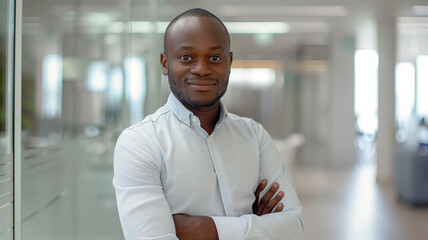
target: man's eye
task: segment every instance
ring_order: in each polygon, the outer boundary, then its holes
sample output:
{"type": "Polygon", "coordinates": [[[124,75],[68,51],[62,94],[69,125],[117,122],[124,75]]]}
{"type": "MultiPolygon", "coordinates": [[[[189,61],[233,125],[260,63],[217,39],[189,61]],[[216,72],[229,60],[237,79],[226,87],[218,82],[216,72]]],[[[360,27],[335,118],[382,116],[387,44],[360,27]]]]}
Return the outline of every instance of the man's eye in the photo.
{"type": "Polygon", "coordinates": [[[215,62],[219,62],[223,59],[219,56],[211,56],[210,59],[210,61],[215,62]]]}
{"type": "Polygon", "coordinates": [[[189,55],[183,55],[179,56],[179,59],[183,61],[188,61],[192,60],[192,57],[189,55]]]}

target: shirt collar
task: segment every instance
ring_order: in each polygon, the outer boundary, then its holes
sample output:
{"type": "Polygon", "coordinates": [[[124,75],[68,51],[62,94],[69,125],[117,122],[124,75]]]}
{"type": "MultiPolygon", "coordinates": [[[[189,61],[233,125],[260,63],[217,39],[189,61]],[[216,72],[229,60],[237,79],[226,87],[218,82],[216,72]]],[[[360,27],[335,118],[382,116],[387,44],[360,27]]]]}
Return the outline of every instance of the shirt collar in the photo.
{"type": "MultiPolygon", "coordinates": [[[[193,116],[196,117],[193,113],[189,110],[175,97],[173,93],[170,93],[167,103],[169,106],[171,110],[179,120],[187,125],[190,125],[190,120],[193,116]]],[[[228,116],[228,112],[226,107],[222,101],[220,101],[220,114],[219,119],[217,124],[219,124],[228,116]]]]}

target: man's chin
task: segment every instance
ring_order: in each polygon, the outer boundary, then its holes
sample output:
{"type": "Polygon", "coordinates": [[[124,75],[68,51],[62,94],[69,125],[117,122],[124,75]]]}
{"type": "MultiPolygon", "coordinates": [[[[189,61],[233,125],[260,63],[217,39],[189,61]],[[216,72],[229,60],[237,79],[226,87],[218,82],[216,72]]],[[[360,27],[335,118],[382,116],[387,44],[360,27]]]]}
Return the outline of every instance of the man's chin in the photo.
{"type": "Polygon", "coordinates": [[[207,107],[211,107],[212,106],[218,102],[218,100],[205,101],[197,100],[195,101],[188,101],[187,104],[195,108],[207,107]]]}
{"type": "Polygon", "coordinates": [[[220,100],[224,93],[219,96],[213,95],[209,96],[208,94],[197,95],[195,94],[192,96],[187,95],[180,92],[175,92],[173,91],[174,94],[180,102],[181,102],[185,105],[195,108],[210,107],[214,105],[220,100]]]}

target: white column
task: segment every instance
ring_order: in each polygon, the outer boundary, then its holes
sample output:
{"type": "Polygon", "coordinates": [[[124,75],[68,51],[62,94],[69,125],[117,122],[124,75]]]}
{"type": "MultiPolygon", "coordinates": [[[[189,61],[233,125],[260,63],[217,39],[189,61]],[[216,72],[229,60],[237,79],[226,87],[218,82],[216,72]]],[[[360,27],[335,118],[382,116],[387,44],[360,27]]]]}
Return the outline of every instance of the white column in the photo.
{"type": "Polygon", "coordinates": [[[395,64],[396,60],[395,56],[396,46],[396,26],[395,17],[391,14],[387,13],[378,15],[378,43],[379,65],[379,74],[378,117],[379,123],[377,137],[377,182],[389,182],[393,180],[393,168],[395,144],[395,127],[394,120],[395,98],[395,64]]]}
{"type": "Polygon", "coordinates": [[[355,39],[353,35],[341,32],[335,32],[332,45],[332,65],[331,100],[331,166],[348,166],[354,164],[356,159],[354,140],[355,142],[355,132],[354,125],[355,121],[354,112],[354,54],[355,48],[354,43],[355,39]]]}

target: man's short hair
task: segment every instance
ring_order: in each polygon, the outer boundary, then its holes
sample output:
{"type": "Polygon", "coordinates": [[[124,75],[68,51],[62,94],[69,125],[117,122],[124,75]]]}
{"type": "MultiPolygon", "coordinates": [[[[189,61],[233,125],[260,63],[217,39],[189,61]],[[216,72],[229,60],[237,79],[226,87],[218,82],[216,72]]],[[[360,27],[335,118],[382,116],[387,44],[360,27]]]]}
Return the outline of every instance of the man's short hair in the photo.
{"type": "Polygon", "coordinates": [[[173,19],[168,25],[165,31],[164,38],[164,53],[167,54],[167,39],[169,32],[170,27],[176,22],[180,19],[184,17],[195,16],[212,18],[218,21],[223,27],[227,35],[229,46],[230,48],[230,38],[229,33],[226,27],[222,21],[216,16],[210,12],[204,9],[200,8],[194,8],[186,11],[180,14],[173,19]]]}

